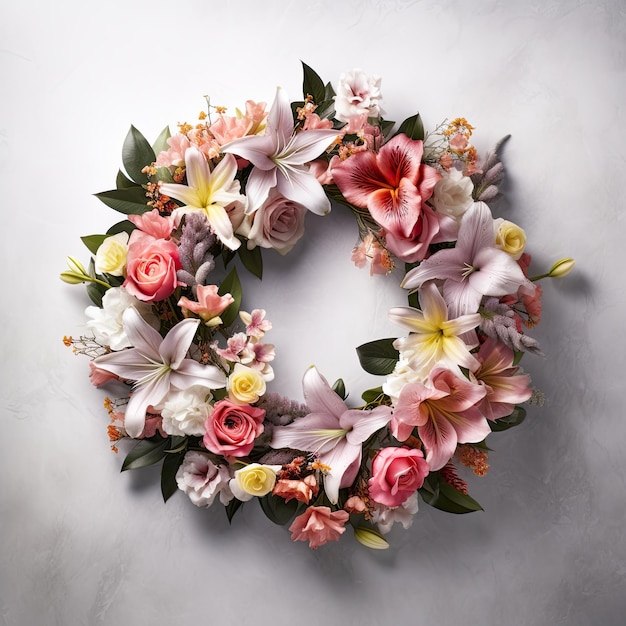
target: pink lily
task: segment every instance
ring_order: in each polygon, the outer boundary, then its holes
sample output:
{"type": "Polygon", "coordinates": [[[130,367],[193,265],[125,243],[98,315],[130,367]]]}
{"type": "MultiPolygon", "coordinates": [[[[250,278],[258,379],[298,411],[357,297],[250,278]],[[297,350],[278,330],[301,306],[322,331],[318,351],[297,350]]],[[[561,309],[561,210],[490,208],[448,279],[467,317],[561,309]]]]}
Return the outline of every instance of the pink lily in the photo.
{"type": "Polygon", "coordinates": [[[286,198],[303,205],[316,214],[323,215],[330,211],[330,203],[321,185],[309,170],[308,163],[322,154],[338,135],[337,131],[321,129],[313,130],[304,130],[296,133],[290,103],[285,93],[278,87],[275,99],[268,116],[267,127],[264,135],[247,136],[234,140],[222,147],[223,152],[236,155],[251,162],[254,166],[246,183],[246,193],[249,202],[246,213],[251,214],[261,207],[269,195],[270,190],[274,188],[286,198]]]}
{"type": "Polygon", "coordinates": [[[477,312],[483,296],[502,296],[517,292],[518,288],[528,282],[517,262],[508,254],[496,248],[493,230],[493,219],[489,208],[484,202],[476,202],[463,215],[459,229],[458,238],[454,248],[440,250],[408,272],[403,281],[402,286],[408,289],[420,288],[427,280],[439,279],[443,281],[443,296],[453,317],[477,312]]]}
{"type": "Polygon", "coordinates": [[[333,178],[346,199],[357,207],[367,208],[375,221],[393,236],[403,240],[416,238],[419,234],[415,231],[421,216],[424,203],[432,194],[435,185],[441,177],[437,170],[421,162],[423,151],[422,141],[412,139],[401,133],[385,144],[378,153],[370,150],[357,153],[334,167],[332,171],[333,178]]]}
{"type": "Polygon", "coordinates": [[[395,408],[391,426],[393,434],[402,442],[411,435],[413,428],[417,427],[419,436],[427,451],[426,460],[432,470],[436,471],[444,466],[454,454],[458,443],[474,443],[482,441],[491,431],[487,420],[476,405],[486,394],[485,388],[461,378],[449,369],[439,368],[432,371],[426,384],[417,382],[404,385],[395,408]]]}
{"type": "Polygon", "coordinates": [[[381,406],[369,411],[348,408],[341,398],[333,391],[326,380],[314,366],[306,371],[303,381],[304,396],[310,413],[286,426],[274,428],[272,441],[269,445],[273,448],[292,448],[316,453],[321,463],[330,467],[324,481],[326,492],[331,503],[337,504],[339,489],[350,486],[354,481],[358,473],[362,456],[362,443],[377,431],[385,426],[391,419],[391,409],[385,406],[381,406]]]}
{"type": "Polygon", "coordinates": [[[493,420],[510,415],[516,405],[530,399],[532,392],[530,385],[530,376],[523,374],[517,374],[519,367],[513,365],[514,357],[514,351],[502,343],[491,338],[487,338],[476,355],[481,366],[473,374],[486,389],[486,395],[479,406],[488,419],[493,420]]]}
{"type": "Polygon", "coordinates": [[[133,390],[125,413],[125,429],[131,437],[138,437],[143,431],[147,407],[160,403],[172,387],[182,391],[196,384],[211,389],[217,389],[225,386],[226,380],[224,373],[215,366],[201,364],[193,359],[185,358],[196,332],[200,320],[186,319],[174,326],[164,338],[142,318],[135,308],[130,307],[124,312],[122,320],[127,337],[134,347],[97,357],[93,362],[96,367],[110,372],[125,380],[134,381],[133,390]]]}
{"type": "Polygon", "coordinates": [[[218,287],[215,285],[198,285],[196,289],[198,301],[196,302],[190,300],[186,297],[181,297],[178,303],[178,306],[199,316],[207,326],[215,326],[221,324],[223,320],[218,316],[235,301],[230,292],[222,296],[218,295],[218,287]]]}

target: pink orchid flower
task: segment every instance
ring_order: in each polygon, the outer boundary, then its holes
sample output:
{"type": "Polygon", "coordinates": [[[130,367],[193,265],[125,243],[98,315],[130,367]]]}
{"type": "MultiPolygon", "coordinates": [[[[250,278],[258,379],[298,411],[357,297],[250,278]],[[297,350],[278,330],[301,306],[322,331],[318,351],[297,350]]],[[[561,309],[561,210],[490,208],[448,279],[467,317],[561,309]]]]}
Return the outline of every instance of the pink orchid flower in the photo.
{"type": "Polygon", "coordinates": [[[362,443],[378,430],[384,427],[391,420],[391,409],[386,406],[380,406],[370,411],[349,409],[314,366],[306,371],[303,381],[304,396],[310,413],[286,426],[274,428],[272,441],[269,445],[273,448],[292,448],[316,453],[321,463],[331,467],[324,480],[325,489],[331,503],[336,504],[338,500],[339,489],[350,486],[358,474],[362,456],[362,443]]]}
{"type": "Polygon", "coordinates": [[[248,214],[254,213],[268,198],[270,190],[274,188],[286,198],[303,205],[316,214],[323,215],[330,211],[330,203],[321,185],[309,170],[308,163],[316,158],[325,151],[337,136],[338,131],[321,129],[300,131],[296,133],[290,103],[284,91],[279,88],[268,116],[267,127],[264,135],[247,136],[234,140],[222,147],[224,153],[233,154],[249,161],[254,165],[246,185],[246,194],[248,198],[248,214]]]}
{"type": "Polygon", "coordinates": [[[450,370],[443,368],[437,368],[432,371],[426,384],[417,382],[404,385],[395,408],[391,426],[393,434],[402,442],[411,435],[413,428],[417,427],[419,436],[427,451],[426,460],[431,470],[435,471],[442,468],[454,454],[458,443],[474,443],[482,441],[491,431],[489,424],[477,405],[484,397],[486,392],[485,388],[461,378],[450,370]]]}
{"type": "Polygon", "coordinates": [[[419,140],[413,140],[401,133],[389,141],[377,153],[369,150],[357,153],[334,167],[332,173],[334,180],[347,200],[358,207],[368,209],[374,220],[388,232],[399,239],[414,239],[424,203],[432,194],[435,185],[441,177],[437,170],[421,162],[423,151],[423,143],[419,140]]]}
{"type": "Polygon", "coordinates": [[[489,208],[484,202],[476,202],[463,215],[459,229],[458,238],[454,248],[440,250],[408,272],[403,281],[402,286],[408,289],[420,288],[426,281],[436,279],[443,280],[443,295],[452,317],[456,317],[477,312],[483,296],[502,296],[512,293],[516,293],[519,287],[529,282],[516,261],[507,253],[496,248],[493,230],[493,219],[489,208]]]}
{"type": "Polygon", "coordinates": [[[218,295],[218,287],[215,285],[198,285],[196,289],[198,301],[194,302],[185,297],[179,299],[178,306],[197,314],[204,322],[208,326],[215,326],[222,323],[221,319],[219,315],[234,302],[233,296],[228,293],[222,296],[218,295]]]}
{"type": "Polygon", "coordinates": [[[134,381],[133,389],[125,414],[125,429],[131,437],[137,437],[143,432],[147,407],[158,405],[172,387],[183,391],[194,385],[198,385],[211,389],[217,389],[225,386],[226,380],[224,373],[213,365],[203,365],[193,359],[185,358],[196,332],[200,320],[186,319],[174,326],[164,338],[142,318],[135,308],[130,307],[124,312],[122,320],[125,332],[130,342],[134,347],[106,354],[93,359],[94,366],[112,373],[125,380],[134,381]]]}

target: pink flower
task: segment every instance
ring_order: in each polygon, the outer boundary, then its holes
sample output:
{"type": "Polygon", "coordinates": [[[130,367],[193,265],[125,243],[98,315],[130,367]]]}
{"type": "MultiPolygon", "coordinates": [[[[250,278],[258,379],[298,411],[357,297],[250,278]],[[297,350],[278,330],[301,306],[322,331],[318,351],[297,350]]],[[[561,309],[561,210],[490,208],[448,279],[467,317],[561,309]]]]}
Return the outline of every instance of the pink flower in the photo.
{"type": "Polygon", "coordinates": [[[409,139],[406,135],[401,134],[389,141],[377,153],[369,150],[357,153],[334,167],[332,172],[333,178],[346,200],[358,207],[368,209],[372,217],[384,230],[388,249],[404,261],[410,262],[421,260],[427,256],[429,243],[448,240],[451,234],[456,231],[456,224],[446,216],[440,216],[425,204],[432,194],[435,185],[441,176],[436,169],[422,163],[423,141],[409,139]]]}
{"type": "Polygon", "coordinates": [[[532,394],[530,387],[530,379],[528,375],[517,374],[519,368],[513,365],[514,357],[514,352],[502,343],[491,338],[487,338],[476,356],[481,365],[473,374],[484,387],[485,385],[486,395],[478,406],[488,419],[494,420],[511,414],[515,405],[528,400],[532,394]]]}
{"type": "Polygon", "coordinates": [[[184,135],[180,134],[176,134],[166,140],[169,146],[170,146],[168,150],[160,152],[157,156],[156,163],[157,167],[181,166],[184,165],[184,158],[185,152],[191,145],[188,138],[184,135]]]}
{"type": "Polygon", "coordinates": [[[488,422],[476,404],[482,400],[486,392],[485,388],[461,378],[448,369],[436,368],[429,374],[428,386],[419,382],[406,384],[403,388],[395,408],[391,425],[393,434],[401,441],[407,440],[415,426],[419,436],[427,450],[426,460],[432,471],[440,470],[453,455],[456,449],[457,443],[476,443],[482,441],[491,431],[488,422]]]}
{"type": "Polygon", "coordinates": [[[192,301],[185,297],[181,298],[177,305],[188,311],[195,313],[208,325],[216,325],[221,323],[220,314],[235,301],[231,294],[226,294],[222,296],[218,295],[218,287],[215,285],[197,285],[197,294],[198,302],[192,301]]]}
{"type": "Polygon", "coordinates": [[[315,113],[310,112],[306,114],[305,118],[305,122],[303,126],[303,130],[324,129],[333,129],[333,122],[329,119],[322,119],[315,113]]]}
{"type": "Polygon", "coordinates": [[[241,310],[240,315],[242,320],[246,325],[246,335],[260,339],[264,336],[265,332],[271,329],[272,325],[270,321],[265,319],[266,310],[262,309],[254,309],[250,314],[241,310]]]}
{"type": "Polygon", "coordinates": [[[212,452],[226,456],[243,457],[248,455],[253,448],[255,439],[264,431],[263,422],[265,410],[245,404],[236,404],[225,398],[215,403],[213,411],[205,423],[206,431],[203,440],[204,446],[212,452]]]}
{"type": "Polygon", "coordinates": [[[274,190],[272,190],[266,202],[254,213],[252,226],[247,236],[249,241],[253,244],[265,248],[273,248],[282,255],[287,254],[304,234],[304,220],[307,210],[305,206],[286,198],[274,190]]]}
{"type": "Polygon", "coordinates": [[[150,235],[157,239],[170,239],[171,232],[177,227],[177,220],[172,216],[162,217],[157,209],[152,210],[140,215],[128,215],[128,219],[138,228],[145,233],[150,235]]]}
{"type": "Polygon", "coordinates": [[[322,506],[321,507],[311,506],[306,509],[304,513],[295,518],[289,529],[292,532],[292,541],[309,541],[309,548],[316,549],[329,541],[336,541],[345,531],[344,525],[349,518],[349,514],[345,510],[333,511],[328,507],[322,506]]]}
{"type": "Polygon", "coordinates": [[[429,472],[429,465],[424,459],[421,450],[405,447],[390,447],[379,450],[372,463],[372,476],[369,480],[369,494],[375,502],[392,507],[400,506],[418,489],[423,485],[424,480],[429,472]]]}
{"type": "Polygon", "coordinates": [[[286,502],[295,499],[307,505],[312,498],[317,496],[319,489],[315,476],[312,474],[301,480],[279,479],[273,489],[272,494],[284,498],[286,502]]]}
{"type": "Polygon", "coordinates": [[[94,386],[98,387],[102,385],[111,380],[119,380],[119,377],[113,373],[106,370],[100,368],[95,365],[93,360],[89,362],[90,371],[89,376],[91,382],[94,386]]]}
{"type": "Polygon", "coordinates": [[[370,264],[370,275],[379,274],[388,274],[393,268],[393,263],[387,250],[383,248],[371,232],[369,232],[357,247],[352,251],[351,259],[358,268],[363,268],[368,260],[370,264]]]}
{"type": "Polygon", "coordinates": [[[134,231],[130,236],[127,258],[127,276],[123,286],[133,295],[140,300],[150,302],[163,300],[173,293],[178,284],[176,272],[181,267],[179,257],[178,248],[172,241],[157,239],[140,231],[134,231]]]}

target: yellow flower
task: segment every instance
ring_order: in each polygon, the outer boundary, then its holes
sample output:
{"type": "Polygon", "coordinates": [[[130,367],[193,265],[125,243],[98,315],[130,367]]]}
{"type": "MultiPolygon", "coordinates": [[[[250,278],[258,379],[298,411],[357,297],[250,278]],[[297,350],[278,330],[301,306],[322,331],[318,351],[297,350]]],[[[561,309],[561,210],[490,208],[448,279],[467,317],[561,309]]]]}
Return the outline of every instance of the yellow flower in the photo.
{"type": "Polygon", "coordinates": [[[272,491],[276,482],[276,471],[272,466],[262,465],[257,463],[253,463],[235,472],[236,485],[239,489],[235,488],[234,492],[236,497],[242,499],[241,495],[262,497],[272,491]],[[243,494],[236,493],[240,490],[243,494]]]}
{"type": "Polygon", "coordinates": [[[244,365],[237,363],[228,380],[229,395],[232,401],[242,403],[252,403],[257,401],[266,391],[266,383],[262,376],[258,371],[244,365]]]}
{"type": "Polygon", "coordinates": [[[515,260],[519,259],[524,251],[526,243],[526,238],[525,231],[514,223],[506,220],[502,220],[496,233],[496,246],[513,257],[515,260]]]}
{"type": "Polygon", "coordinates": [[[124,276],[125,272],[129,236],[124,231],[106,238],[98,248],[95,259],[95,268],[97,273],[106,273],[115,276],[124,276]]]}

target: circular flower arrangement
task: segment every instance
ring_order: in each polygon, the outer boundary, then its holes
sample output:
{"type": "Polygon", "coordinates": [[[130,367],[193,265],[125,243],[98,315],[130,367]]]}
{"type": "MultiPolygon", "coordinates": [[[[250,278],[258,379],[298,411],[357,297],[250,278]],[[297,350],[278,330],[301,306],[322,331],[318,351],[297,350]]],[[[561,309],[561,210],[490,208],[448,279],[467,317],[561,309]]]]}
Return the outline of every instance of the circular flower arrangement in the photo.
{"type": "Polygon", "coordinates": [[[280,88],[271,107],[250,100],[233,116],[209,102],[197,125],[182,124],[173,136],[167,127],[152,145],[132,126],[123,145],[124,172],[118,172],[116,188],[96,195],[109,207],[127,216],[104,233],[81,238],[93,255],[87,268],[72,256],[61,278],[69,283],[85,283],[94,306],[87,307],[89,335],[63,340],[78,353],[90,356],[90,381],[116,389],[121,397],[104,400],[111,420],[107,430],[115,452],[119,439],[137,439],[123,462],[124,471],[161,463],[161,487],[165,501],[180,488],[196,506],[209,507],[219,499],[230,520],[244,503],[256,499],[270,521],[288,525],[293,540],[308,541],[312,549],[339,538],[350,525],[360,543],[372,548],[388,547],[384,536],[396,522],[408,528],[418,507],[418,495],[429,505],[457,514],[480,510],[461,474],[468,468],[481,477],[488,469],[487,435],[520,424],[526,411],[519,405],[539,396],[518,364],[524,352],[539,353],[537,341],[524,332],[539,322],[541,310],[540,278],[564,276],[573,268],[573,259],[560,260],[546,273],[529,278],[524,230],[508,220],[493,217],[489,204],[498,198],[503,169],[497,148],[481,160],[471,142],[473,128],[463,117],[443,122],[426,134],[419,114],[398,125],[382,118],[380,80],[357,71],[341,75],[336,91],[304,64],[304,100],[292,103],[280,88]],[[357,220],[359,243],[351,253],[355,264],[392,279],[402,270],[409,306],[391,308],[389,317],[405,330],[401,337],[375,340],[356,348],[364,370],[383,377],[381,386],[363,391],[361,406],[348,406],[342,379],[331,385],[314,366],[303,375],[304,405],[270,392],[274,346],[264,340],[272,325],[261,308],[242,310],[242,289],[234,260],[261,279],[263,247],[286,255],[303,235],[307,210],[321,216],[329,214],[332,200],[349,208],[357,220]]]}

